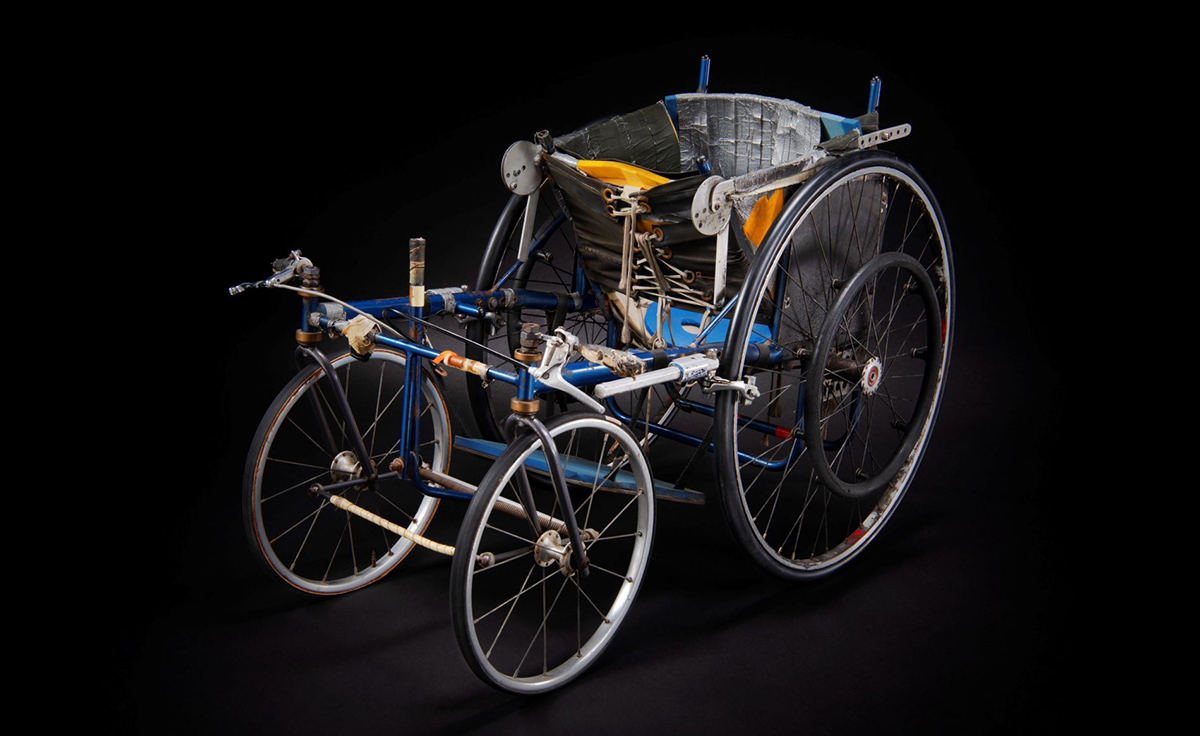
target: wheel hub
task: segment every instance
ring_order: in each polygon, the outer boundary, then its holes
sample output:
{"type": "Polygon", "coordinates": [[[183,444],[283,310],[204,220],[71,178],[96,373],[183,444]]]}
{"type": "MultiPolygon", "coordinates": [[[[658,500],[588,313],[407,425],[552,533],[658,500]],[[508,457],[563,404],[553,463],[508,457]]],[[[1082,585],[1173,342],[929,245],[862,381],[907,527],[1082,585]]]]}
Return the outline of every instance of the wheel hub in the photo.
{"type": "Polygon", "coordinates": [[[879,359],[872,357],[863,366],[861,381],[861,387],[864,394],[869,395],[874,394],[881,384],[883,375],[883,366],[879,359]]]}
{"type": "Polygon", "coordinates": [[[348,450],[342,452],[335,456],[330,467],[333,478],[335,482],[342,482],[363,477],[363,470],[362,465],[353,451],[348,450]]]}
{"type": "Polygon", "coordinates": [[[537,564],[542,567],[557,565],[564,575],[569,576],[574,573],[571,563],[571,546],[569,541],[563,540],[557,531],[550,529],[543,533],[539,538],[534,550],[534,557],[537,564]]]}

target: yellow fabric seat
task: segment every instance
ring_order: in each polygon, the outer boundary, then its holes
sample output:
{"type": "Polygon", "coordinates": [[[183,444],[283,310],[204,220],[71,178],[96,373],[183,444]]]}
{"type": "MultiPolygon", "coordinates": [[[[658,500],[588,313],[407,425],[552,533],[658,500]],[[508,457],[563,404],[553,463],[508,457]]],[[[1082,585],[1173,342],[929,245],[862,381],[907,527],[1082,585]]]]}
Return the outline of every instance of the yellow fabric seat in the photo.
{"type": "Polygon", "coordinates": [[[643,190],[647,190],[670,181],[667,177],[662,176],[652,171],[625,162],[602,160],[579,160],[576,165],[578,170],[591,177],[616,186],[635,186],[643,190]]]}

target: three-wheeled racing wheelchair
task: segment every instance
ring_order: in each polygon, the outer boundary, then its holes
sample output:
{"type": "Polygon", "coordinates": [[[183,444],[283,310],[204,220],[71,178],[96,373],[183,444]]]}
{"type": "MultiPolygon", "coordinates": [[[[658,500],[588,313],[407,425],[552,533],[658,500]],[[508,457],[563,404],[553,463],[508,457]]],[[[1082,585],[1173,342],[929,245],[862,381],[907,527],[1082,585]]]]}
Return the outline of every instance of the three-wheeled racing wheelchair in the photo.
{"type": "Polygon", "coordinates": [[[296,352],[301,369],[270,406],[252,443],[244,479],[245,520],[251,545],[280,580],[305,593],[339,595],[387,576],[417,545],[451,556],[452,619],[458,643],[470,667],[485,681],[506,691],[540,692],[566,684],[597,659],[626,615],[644,578],[655,525],[655,500],[704,502],[687,480],[715,458],[718,503],[735,538],[757,564],[788,581],[821,577],[852,560],[881,532],[910,485],[929,438],[941,399],[953,330],[954,282],[948,234],[934,195],[912,166],[876,147],[909,132],[909,126],[878,127],[878,79],[872,81],[867,114],[854,119],[822,113],[794,102],[742,94],[708,94],[704,61],[701,88],[563,135],[513,143],[502,159],[502,182],[513,194],[493,230],[474,286],[425,289],[425,241],[410,241],[409,296],[347,302],[324,293],[319,269],[298,251],[275,263],[272,277],[230,289],[275,288],[298,292],[302,305],[296,352]],[[440,380],[450,368],[466,374],[478,438],[453,428],[440,380]],[[470,502],[453,547],[424,536],[441,499],[470,502]],[[682,443],[690,459],[675,480],[654,477],[650,458],[663,442],[682,443]],[[463,452],[488,458],[491,467],[476,486],[450,474],[450,455],[463,452]],[[329,356],[316,348],[323,335],[349,340],[349,351],[329,356]],[[464,353],[432,348],[430,332],[461,338],[464,353]],[[442,315],[457,317],[466,335],[429,320],[442,315]]]}

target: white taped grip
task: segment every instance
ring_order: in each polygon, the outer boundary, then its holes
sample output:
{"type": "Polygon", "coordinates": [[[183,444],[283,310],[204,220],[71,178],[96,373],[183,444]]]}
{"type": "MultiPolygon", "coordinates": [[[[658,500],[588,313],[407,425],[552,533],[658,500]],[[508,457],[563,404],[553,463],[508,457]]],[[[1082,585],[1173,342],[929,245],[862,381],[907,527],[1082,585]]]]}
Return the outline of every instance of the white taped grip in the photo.
{"type": "Polygon", "coordinates": [[[455,552],[455,547],[436,542],[406,529],[354,504],[338,494],[330,497],[330,503],[337,507],[384,528],[418,545],[447,556],[453,556],[455,552]]]}
{"type": "Polygon", "coordinates": [[[370,355],[374,348],[374,336],[379,330],[378,326],[370,319],[363,315],[359,315],[348,322],[342,332],[349,342],[351,349],[360,356],[370,355]]]}

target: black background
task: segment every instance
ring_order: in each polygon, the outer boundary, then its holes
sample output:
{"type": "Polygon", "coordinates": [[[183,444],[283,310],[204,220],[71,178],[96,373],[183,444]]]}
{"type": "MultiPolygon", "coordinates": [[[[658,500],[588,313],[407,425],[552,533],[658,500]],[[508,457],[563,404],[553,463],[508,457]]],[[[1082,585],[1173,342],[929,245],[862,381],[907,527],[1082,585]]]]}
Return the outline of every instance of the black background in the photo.
{"type": "MultiPolygon", "coordinates": [[[[929,30],[924,23],[889,18],[860,29],[846,16],[806,31],[775,30],[735,35],[674,30],[669,34],[507,19],[468,32],[274,32],[213,31],[185,61],[150,75],[143,141],[150,215],[171,247],[129,269],[159,295],[152,317],[162,320],[159,347],[136,350],[161,369],[144,375],[133,390],[159,481],[133,483],[147,502],[106,512],[115,530],[87,583],[108,603],[102,656],[93,660],[106,698],[105,716],[140,731],[523,732],[536,729],[805,732],[1054,729],[1073,717],[1058,684],[1077,667],[1071,614],[1079,591],[1062,529],[1069,499],[1058,492],[1069,480],[1057,440],[1066,410],[1052,324],[1070,311],[1072,295],[1061,287],[1069,259],[1053,245],[1060,236],[1056,178],[1029,173],[1039,159],[1040,113],[1052,107],[1086,55],[1045,56],[1046,36],[1015,23],[998,23],[982,35],[929,30]],[[448,620],[447,560],[418,552],[381,584],[336,600],[297,600],[256,567],[243,537],[239,506],[244,455],[262,412],[291,373],[295,299],[270,292],[228,298],[225,287],[266,276],[270,261],[298,248],[321,265],[328,292],[346,299],[405,293],[407,238],[428,238],[429,285],[471,283],[488,233],[507,196],[499,184],[498,160],[508,144],[544,128],[556,133],[693,88],[701,53],[713,58],[710,90],[775,95],[848,116],[863,111],[870,76],[883,76],[882,124],[912,123],[913,135],[889,147],[920,170],[940,199],[954,247],[958,295],[953,361],[938,426],[909,497],[869,552],[830,581],[796,588],[765,577],[727,541],[713,509],[663,505],[647,585],[613,646],[583,680],[537,700],[512,698],[481,685],[461,661],[448,620]]],[[[451,542],[462,511],[444,503],[432,536],[451,542]]],[[[451,402],[459,404],[458,432],[472,432],[461,376],[450,376],[451,402]]],[[[456,461],[455,471],[469,478],[481,468],[456,461]]]]}

